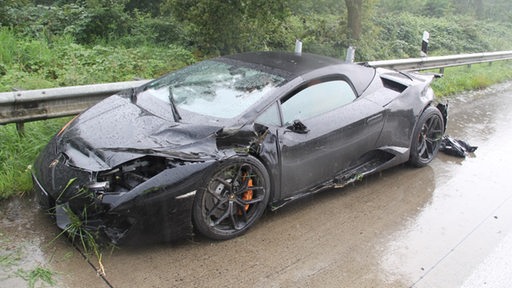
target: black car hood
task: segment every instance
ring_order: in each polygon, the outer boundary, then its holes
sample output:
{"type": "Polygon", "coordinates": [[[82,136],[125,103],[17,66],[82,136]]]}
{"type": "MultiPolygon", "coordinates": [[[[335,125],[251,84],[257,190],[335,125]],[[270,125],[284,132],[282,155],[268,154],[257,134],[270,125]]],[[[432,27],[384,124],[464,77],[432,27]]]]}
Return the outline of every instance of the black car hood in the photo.
{"type": "Polygon", "coordinates": [[[114,95],[97,104],[81,114],[58,136],[58,152],[66,154],[68,164],[83,169],[91,171],[104,171],[131,160],[148,155],[159,155],[189,161],[202,161],[216,157],[218,153],[215,134],[223,128],[216,126],[173,122],[171,109],[164,109],[154,106],[151,112],[147,109],[135,104],[127,97],[114,95]]]}

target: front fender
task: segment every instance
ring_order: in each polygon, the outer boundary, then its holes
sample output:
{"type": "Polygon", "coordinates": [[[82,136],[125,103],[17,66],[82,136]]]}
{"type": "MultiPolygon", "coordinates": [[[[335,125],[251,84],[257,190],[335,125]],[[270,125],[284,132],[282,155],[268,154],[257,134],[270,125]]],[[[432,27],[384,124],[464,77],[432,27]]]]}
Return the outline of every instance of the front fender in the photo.
{"type": "Polygon", "coordinates": [[[123,209],[123,207],[140,198],[146,199],[159,198],[163,198],[167,199],[176,197],[196,189],[200,182],[202,175],[214,166],[217,161],[209,161],[207,162],[193,163],[166,169],[159,173],[153,177],[137,186],[131,191],[121,195],[111,194],[105,194],[101,202],[109,206],[110,210],[123,209]]]}

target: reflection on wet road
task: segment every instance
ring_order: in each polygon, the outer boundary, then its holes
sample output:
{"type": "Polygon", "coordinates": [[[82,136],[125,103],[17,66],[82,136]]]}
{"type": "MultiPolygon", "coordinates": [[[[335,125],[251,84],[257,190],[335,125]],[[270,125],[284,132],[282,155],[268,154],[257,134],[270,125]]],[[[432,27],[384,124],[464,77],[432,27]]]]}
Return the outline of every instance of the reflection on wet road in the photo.
{"type": "MultiPolygon", "coordinates": [[[[268,212],[248,234],[230,241],[216,242],[200,238],[180,243],[137,248],[125,247],[104,256],[103,261],[109,282],[115,287],[401,287],[508,287],[512,280],[512,183],[508,167],[512,160],[509,145],[512,139],[512,82],[485,91],[460,96],[451,101],[448,134],[480,147],[475,154],[463,160],[442,154],[430,165],[421,169],[400,166],[369,177],[354,185],[338,190],[327,191],[295,203],[275,212],[268,212]]],[[[34,239],[31,245],[40,246],[33,255],[44,259],[37,260],[58,272],[59,287],[107,287],[87,263],[63,240],[50,243],[59,230],[29,203],[23,205],[25,221],[0,220],[0,233],[13,235],[19,239],[34,239]]],[[[0,266],[0,287],[12,280],[4,277],[0,266]]],[[[0,215],[3,219],[6,213],[2,209],[0,215]]]]}
{"type": "MultiPolygon", "coordinates": [[[[448,133],[457,138],[466,139],[479,147],[474,156],[462,160],[443,155],[431,166],[435,172],[436,188],[431,199],[414,218],[403,224],[403,228],[395,232],[385,244],[386,248],[382,256],[381,265],[386,276],[392,279],[403,279],[408,286],[413,284],[417,287],[457,287],[463,285],[465,281],[486,258],[512,232],[512,184],[509,180],[512,157],[509,152],[512,132],[509,125],[512,121],[512,96],[510,90],[489,96],[478,94],[462,97],[452,102],[454,107],[451,112],[448,133]]],[[[509,266],[500,268],[505,269],[499,274],[512,275],[512,268],[509,266]]],[[[506,287],[512,283],[512,276],[508,277],[509,282],[495,283],[492,287],[499,285],[506,287]]],[[[485,282],[474,283],[478,288],[491,279],[479,279],[485,282]]]]}

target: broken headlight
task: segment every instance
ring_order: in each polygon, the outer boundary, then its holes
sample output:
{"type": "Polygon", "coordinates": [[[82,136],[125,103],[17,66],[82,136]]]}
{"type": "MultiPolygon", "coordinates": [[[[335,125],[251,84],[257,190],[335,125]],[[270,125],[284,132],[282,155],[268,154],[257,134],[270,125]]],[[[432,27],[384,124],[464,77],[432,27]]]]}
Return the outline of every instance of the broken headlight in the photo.
{"type": "Polygon", "coordinates": [[[97,177],[97,181],[89,186],[89,189],[94,190],[98,193],[119,193],[128,192],[140,184],[148,180],[167,168],[175,166],[167,159],[159,157],[152,157],[148,156],[128,162],[108,171],[98,173],[97,177]]]}

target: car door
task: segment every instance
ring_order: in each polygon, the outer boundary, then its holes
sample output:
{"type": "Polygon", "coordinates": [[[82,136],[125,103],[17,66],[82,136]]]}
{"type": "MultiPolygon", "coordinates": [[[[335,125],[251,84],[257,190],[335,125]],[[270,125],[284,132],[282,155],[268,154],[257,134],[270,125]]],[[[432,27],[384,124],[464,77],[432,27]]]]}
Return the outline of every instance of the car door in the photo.
{"type": "Polygon", "coordinates": [[[331,79],[326,81],[313,80],[280,100],[280,108],[283,124],[278,130],[278,143],[281,161],[281,198],[284,199],[309,189],[326,181],[332,180],[336,174],[348,168],[362,155],[373,148],[382,128],[382,108],[372,102],[357,98],[350,84],[342,79],[331,79]]]}

